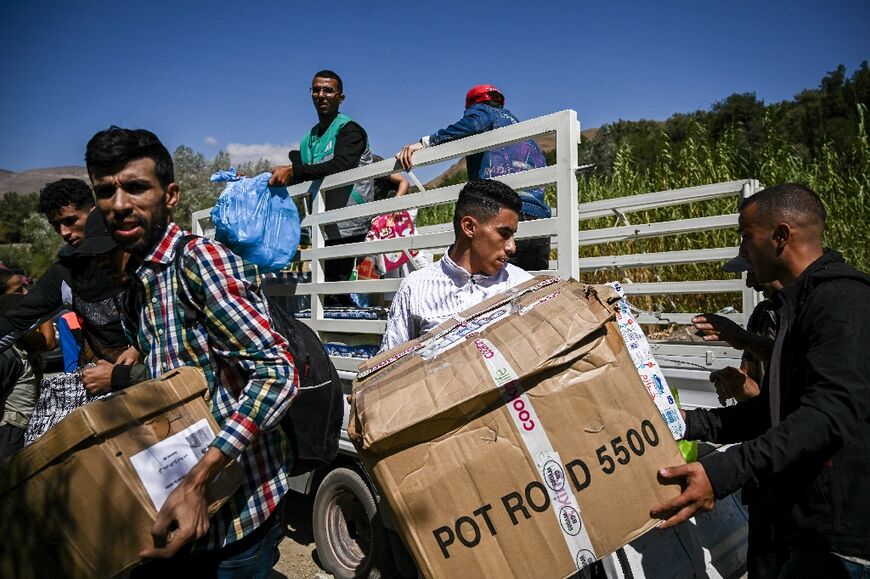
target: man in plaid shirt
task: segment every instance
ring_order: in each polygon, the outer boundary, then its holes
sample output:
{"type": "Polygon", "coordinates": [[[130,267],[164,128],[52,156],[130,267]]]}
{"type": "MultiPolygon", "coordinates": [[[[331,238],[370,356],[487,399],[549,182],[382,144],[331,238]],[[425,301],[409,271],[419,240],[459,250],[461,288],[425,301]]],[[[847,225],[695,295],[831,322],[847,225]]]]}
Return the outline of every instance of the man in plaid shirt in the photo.
{"type": "Polygon", "coordinates": [[[131,254],[124,271],[142,285],[142,305],[138,310],[138,346],[153,377],[184,364],[202,369],[209,383],[211,409],[221,429],[200,462],[196,464],[160,509],[152,531],[156,546],[142,551],[141,558],[153,560],[137,570],[140,576],[174,575],[187,568],[196,577],[267,577],[278,556],[277,547],[283,536],[281,499],[288,490],[288,444],[279,423],[296,393],[298,379],[284,339],[270,328],[256,267],[242,260],[223,245],[200,237],[179,247],[183,232],[172,220],[172,210],[177,206],[180,194],[169,153],[156,136],[148,131],[112,127],[96,134],[87,144],[86,161],[98,204],[117,243],[131,254]],[[241,487],[213,518],[208,518],[204,487],[230,460],[238,460],[247,475],[241,487]],[[184,317],[190,303],[198,311],[193,321],[184,317]],[[176,271],[175,251],[182,251],[181,271],[176,271]]]}

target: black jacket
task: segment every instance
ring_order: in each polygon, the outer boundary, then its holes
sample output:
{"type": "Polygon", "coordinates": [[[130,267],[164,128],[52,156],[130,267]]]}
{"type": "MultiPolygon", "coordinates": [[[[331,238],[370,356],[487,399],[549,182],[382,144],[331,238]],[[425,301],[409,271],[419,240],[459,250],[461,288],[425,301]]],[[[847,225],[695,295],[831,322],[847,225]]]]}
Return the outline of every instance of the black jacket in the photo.
{"type": "Polygon", "coordinates": [[[789,303],[790,327],[784,342],[781,367],[781,423],[771,429],[768,388],[753,400],[728,408],[687,412],[687,438],[708,440],[720,443],[745,442],[701,459],[717,498],[725,497],[748,481],[771,486],[776,514],[775,529],[777,540],[849,556],[870,558],[870,278],[841,261],[834,251],[817,259],[799,277],[774,295],[776,304],[789,303]]]}
{"type": "MultiPolygon", "coordinates": [[[[105,266],[95,259],[77,260],[62,252],[59,260],[49,267],[16,307],[0,315],[0,352],[9,347],[22,335],[40,323],[50,319],[65,309],[72,309],[83,319],[83,335],[95,357],[114,362],[118,354],[129,346],[119,312],[123,304],[123,288],[112,277],[105,266]],[[72,304],[64,303],[62,287],[65,283],[70,289],[72,304]]],[[[147,379],[147,372],[144,365],[137,364],[130,366],[115,366],[112,375],[112,389],[120,389],[147,379]]]]}
{"type": "Polygon", "coordinates": [[[0,352],[0,402],[0,412],[2,412],[5,405],[6,395],[18,381],[24,370],[24,364],[17,352],[14,349],[10,348],[0,352]]]}

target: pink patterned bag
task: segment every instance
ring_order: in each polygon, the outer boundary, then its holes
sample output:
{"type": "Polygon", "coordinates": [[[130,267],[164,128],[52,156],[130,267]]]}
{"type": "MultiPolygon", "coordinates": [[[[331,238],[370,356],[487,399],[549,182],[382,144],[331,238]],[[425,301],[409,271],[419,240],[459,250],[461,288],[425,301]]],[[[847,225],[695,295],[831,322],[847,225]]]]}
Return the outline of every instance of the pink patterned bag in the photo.
{"type": "MultiPolygon", "coordinates": [[[[416,232],[413,218],[407,209],[393,213],[379,215],[372,220],[372,226],[366,237],[367,241],[390,239],[411,236],[416,232]]],[[[415,250],[408,250],[398,252],[386,253],[376,257],[376,267],[382,273],[387,273],[401,267],[419,252],[415,250]]]]}

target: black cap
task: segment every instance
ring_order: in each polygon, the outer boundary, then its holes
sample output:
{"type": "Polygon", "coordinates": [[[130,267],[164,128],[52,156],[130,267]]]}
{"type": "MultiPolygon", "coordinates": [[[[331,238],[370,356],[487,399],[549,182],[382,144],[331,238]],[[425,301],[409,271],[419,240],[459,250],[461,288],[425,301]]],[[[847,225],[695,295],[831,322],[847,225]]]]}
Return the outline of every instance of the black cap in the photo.
{"type": "Polygon", "coordinates": [[[72,256],[76,256],[99,255],[110,251],[118,247],[111,235],[109,231],[103,215],[99,209],[95,208],[90,213],[87,219],[85,229],[85,239],[68,254],[72,256]]]}
{"type": "Polygon", "coordinates": [[[750,268],[750,264],[747,260],[742,257],[738,255],[727,262],[721,266],[721,269],[726,272],[730,272],[734,273],[748,271],[750,268]]]}

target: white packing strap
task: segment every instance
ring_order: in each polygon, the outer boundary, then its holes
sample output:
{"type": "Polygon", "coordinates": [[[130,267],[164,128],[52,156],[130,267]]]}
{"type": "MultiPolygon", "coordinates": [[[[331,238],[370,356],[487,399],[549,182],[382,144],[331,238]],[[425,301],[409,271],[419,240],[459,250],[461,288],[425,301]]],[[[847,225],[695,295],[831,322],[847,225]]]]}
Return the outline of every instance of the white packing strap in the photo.
{"type": "Polygon", "coordinates": [[[516,313],[521,316],[526,314],[536,307],[553,299],[561,293],[557,290],[546,295],[526,306],[517,308],[513,300],[496,308],[468,319],[462,318],[458,313],[451,316],[459,323],[447,333],[429,343],[421,352],[421,357],[428,360],[439,355],[463,342],[469,334],[481,332],[485,329],[511,314],[516,313]]]}
{"type": "Polygon", "coordinates": [[[616,323],[637,371],[646,389],[662,416],[675,439],[682,439],[685,434],[686,426],[671,392],[666,379],[654,357],[643,330],[632,315],[630,309],[630,304],[626,301],[622,287],[617,281],[610,284],[617,291],[622,298],[616,313],[616,323]]]}
{"type": "MultiPolygon", "coordinates": [[[[479,332],[513,311],[513,302],[517,297],[539,290],[562,280],[557,276],[550,276],[523,290],[512,288],[503,293],[504,297],[496,303],[489,309],[479,313],[467,320],[457,313],[450,316],[459,324],[452,327],[433,334],[425,340],[414,343],[365,370],[361,371],[357,374],[357,379],[362,380],[384,367],[409,354],[422,350],[421,356],[425,359],[430,359],[462,342],[470,332],[479,332]]],[[[526,313],[537,305],[555,297],[559,292],[555,292],[538,300],[529,306],[521,310],[521,315],[526,313]]]]}
{"type": "Polygon", "coordinates": [[[419,180],[415,174],[409,169],[406,172],[415,186],[417,186],[419,191],[417,192],[422,192],[427,191],[423,185],[419,180]]]}
{"type": "Polygon", "coordinates": [[[546,295],[542,297],[530,304],[526,306],[519,308],[518,313],[521,316],[525,315],[534,308],[553,299],[557,297],[561,292],[557,290],[546,295]]]}
{"type": "Polygon", "coordinates": [[[461,318],[457,313],[453,317],[459,323],[449,331],[435,340],[428,342],[420,354],[423,359],[429,360],[438,356],[464,342],[467,336],[474,333],[478,333],[500,320],[507,317],[512,311],[512,305],[508,303],[499,307],[468,319],[461,318]]]}
{"type": "Polygon", "coordinates": [[[535,462],[540,480],[548,490],[551,510],[556,519],[567,547],[578,570],[597,559],[585,526],[582,521],[579,505],[566,480],[564,464],[552,445],[532,405],[519,380],[519,376],[496,347],[489,341],[483,338],[476,338],[473,342],[482,356],[491,377],[500,391],[526,450],[535,462]]]}

